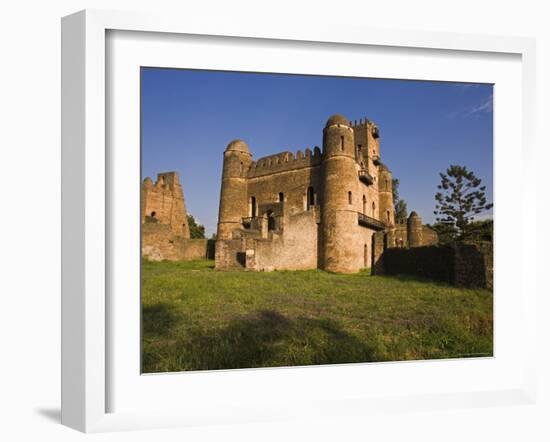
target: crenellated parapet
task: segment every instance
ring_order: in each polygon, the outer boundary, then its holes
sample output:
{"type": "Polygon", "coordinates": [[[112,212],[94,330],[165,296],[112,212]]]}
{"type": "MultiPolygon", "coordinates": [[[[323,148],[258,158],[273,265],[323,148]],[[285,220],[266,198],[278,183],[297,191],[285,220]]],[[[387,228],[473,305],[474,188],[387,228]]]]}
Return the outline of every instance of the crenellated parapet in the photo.
{"type": "Polygon", "coordinates": [[[252,178],[309,167],[317,166],[321,164],[322,160],[322,154],[320,149],[317,145],[313,150],[307,147],[304,151],[299,150],[295,153],[287,151],[264,157],[252,162],[247,174],[247,178],[252,178]]]}

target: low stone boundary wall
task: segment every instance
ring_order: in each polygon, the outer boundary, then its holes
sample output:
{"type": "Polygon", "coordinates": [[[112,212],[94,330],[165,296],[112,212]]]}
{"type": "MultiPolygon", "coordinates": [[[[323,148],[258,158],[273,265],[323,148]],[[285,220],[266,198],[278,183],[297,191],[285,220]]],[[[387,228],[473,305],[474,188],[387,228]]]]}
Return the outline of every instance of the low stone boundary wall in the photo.
{"type": "Polygon", "coordinates": [[[448,283],[457,286],[475,288],[492,288],[493,273],[492,262],[492,245],[466,244],[454,244],[450,245],[408,248],[387,248],[382,254],[382,268],[384,274],[393,275],[402,274],[419,276],[448,283]]]}
{"type": "Polygon", "coordinates": [[[168,225],[158,224],[148,224],[146,223],[142,225],[142,256],[147,259],[154,261],[168,260],[171,261],[187,261],[201,259],[214,259],[215,249],[215,241],[204,239],[188,239],[174,234],[168,225]]]}

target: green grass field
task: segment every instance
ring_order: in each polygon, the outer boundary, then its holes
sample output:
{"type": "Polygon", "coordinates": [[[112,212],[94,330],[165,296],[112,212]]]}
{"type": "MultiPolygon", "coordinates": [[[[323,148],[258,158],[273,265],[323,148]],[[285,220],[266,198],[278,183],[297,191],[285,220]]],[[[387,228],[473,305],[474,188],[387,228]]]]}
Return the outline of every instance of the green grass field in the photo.
{"type": "Polygon", "coordinates": [[[295,272],[215,272],[212,261],[178,262],[142,262],[143,373],[156,372],[362,362],[489,356],[493,353],[493,299],[491,291],[454,288],[448,285],[407,277],[372,276],[367,272],[351,275],[330,274],[319,270],[295,272]]]}

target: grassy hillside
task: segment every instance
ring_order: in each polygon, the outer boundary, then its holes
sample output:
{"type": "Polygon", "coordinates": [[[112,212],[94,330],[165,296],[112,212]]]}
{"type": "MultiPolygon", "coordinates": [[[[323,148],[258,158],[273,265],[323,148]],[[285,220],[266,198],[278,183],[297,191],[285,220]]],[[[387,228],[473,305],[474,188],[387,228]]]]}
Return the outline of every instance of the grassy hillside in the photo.
{"type": "Polygon", "coordinates": [[[493,350],[492,293],[487,290],[459,289],[442,284],[405,277],[372,276],[365,272],[354,275],[340,275],[317,271],[256,273],[252,272],[215,272],[212,261],[178,262],[144,262],[142,268],[143,372],[151,372],[258,367],[484,356],[491,356],[493,350]]]}

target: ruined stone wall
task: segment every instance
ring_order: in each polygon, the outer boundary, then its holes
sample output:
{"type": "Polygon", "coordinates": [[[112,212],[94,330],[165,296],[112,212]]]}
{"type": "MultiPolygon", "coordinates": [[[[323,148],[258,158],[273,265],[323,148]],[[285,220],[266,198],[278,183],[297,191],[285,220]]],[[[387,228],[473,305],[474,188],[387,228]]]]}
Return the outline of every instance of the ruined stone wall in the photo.
{"type": "Polygon", "coordinates": [[[241,239],[233,239],[229,240],[217,240],[215,248],[215,266],[216,270],[244,270],[246,265],[245,254],[245,242],[241,239]]]}
{"type": "Polygon", "coordinates": [[[156,182],[153,182],[150,178],[146,178],[142,184],[141,195],[141,223],[154,222],[169,226],[173,233],[189,239],[190,235],[187,219],[187,213],[183,194],[183,190],[176,172],[158,173],[156,182]]]}
{"type": "Polygon", "coordinates": [[[437,232],[429,227],[428,226],[424,226],[422,227],[423,231],[422,236],[423,240],[423,244],[424,246],[431,245],[437,245],[439,241],[437,232]]]}
{"type": "Polygon", "coordinates": [[[153,261],[159,261],[166,260],[171,261],[205,259],[208,255],[208,239],[189,239],[173,233],[170,226],[165,224],[146,223],[142,225],[141,245],[143,257],[153,261]]]}
{"type": "Polygon", "coordinates": [[[402,222],[403,223],[396,224],[393,232],[393,236],[392,241],[387,247],[408,247],[407,224],[402,222]]]}
{"type": "Polygon", "coordinates": [[[318,227],[315,210],[289,215],[285,220],[284,235],[271,231],[266,239],[257,239],[253,241],[254,262],[247,263],[247,268],[258,270],[305,270],[318,268],[318,227]]]}

